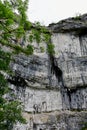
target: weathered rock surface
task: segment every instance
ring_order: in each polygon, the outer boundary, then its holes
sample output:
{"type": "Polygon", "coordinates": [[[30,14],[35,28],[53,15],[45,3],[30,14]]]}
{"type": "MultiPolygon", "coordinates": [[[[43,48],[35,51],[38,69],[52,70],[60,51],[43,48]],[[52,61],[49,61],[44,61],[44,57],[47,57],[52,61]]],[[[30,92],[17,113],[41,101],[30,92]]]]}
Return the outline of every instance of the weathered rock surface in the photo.
{"type": "MultiPolygon", "coordinates": [[[[85,122],[87,122],[87,68],[87,14],[77,18],[70,18],[62,21],[56,24],[51,24],[49,27],[52,32],[51,42],[55,45],[55,55],[54,59],[53,64],[46,52],[42,53],[39,51],[34,52],[34,55],[30,56],[26,56],[22,54],[14,56],[14,60],[11,62],[10,66],[13,71],[15,74],[15,76],[9,77],[8,81],[9,81],[10,86],[13,91],[17,95],[16,97],[23,103],[24,107],[24,116],[26,117],[27,121],[27,125],[22,125],[18,124],[18,126],[15,126],[14,130],[79,130],[83,127],[85,122]],[[79,110],[81,112],[76,112],[79,110]],[[61,74],[58,73],[61,72],[61,74]]],[[[46,49],[46,43],[45,45],[45,51],[46,49]]]]}
{"type": "Polygon", "coordinates": [[[54,34],[53,33],[52,40],[55,46],[55,50],[56,54],[55,55],[57,59],[57,61],[63,72],[64,80],[66,86],[70,88],[73,88],[82,86],[86,86],[87,82],[87,74],[86,76],[87,64],[86,66],[87,62],[87,38],[86,34],[85,36],[78,37],[80,36],[76,37],[78,36],[75,37],[74,35],[70,35],[69,33],[65,34],[58,34],[60,33],[56,34],[58,33],[54,34]]]}
{"type": "Polygon", "coordinates": [[[18,124],[19,125],[15,126],[15,129],[13,130],[17,130],[18,127],[18,130],[24,130],[26,127],[26,130],[80,130],[83,126],[84,128],[84,125],[87,120],[87,112],[77,112],[63,111],[65,112],[61,111],[54,111],[56,112],[45,113],[37,114],[33,115],[35,114],[29,114],[25,113],[24,115],[26,118],[28,122],[28,125],[24,125],[26,126],[18,124]]]}
{"type": "Polygon", "coordinates": [[[77,17],[70,18],[63,20],[62,20],[59,22],[55,24],[56,23],[50,24],[48,28],[54,32],[54,33],[67,32],[71,32],[75,31],[78,32],[76,31],[80,32],[81,30],[81,34],[84,33],[82,34],[87,33],[87,14],[85,14],[81,16],[75,16],[77,17]]]}

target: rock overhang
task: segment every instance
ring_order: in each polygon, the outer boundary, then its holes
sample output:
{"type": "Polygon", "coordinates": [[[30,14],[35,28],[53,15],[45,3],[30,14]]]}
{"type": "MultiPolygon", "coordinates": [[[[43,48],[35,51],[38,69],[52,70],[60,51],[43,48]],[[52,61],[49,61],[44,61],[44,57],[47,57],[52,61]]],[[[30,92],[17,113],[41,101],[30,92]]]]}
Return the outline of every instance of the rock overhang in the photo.
{"type": "Polygon", "coordinates": [[[76,32],[76,34],[80,34],[81,32],[81,31],[85,33],[87,33],[87,14],[83,14],[85,15],[81,15],[74,17],[59,21],[59,22],[55,24],[56,23],[50,24],[49,23],[48,29],[52,31],[54,33],[63,33],[72,32],[76,32]]]}

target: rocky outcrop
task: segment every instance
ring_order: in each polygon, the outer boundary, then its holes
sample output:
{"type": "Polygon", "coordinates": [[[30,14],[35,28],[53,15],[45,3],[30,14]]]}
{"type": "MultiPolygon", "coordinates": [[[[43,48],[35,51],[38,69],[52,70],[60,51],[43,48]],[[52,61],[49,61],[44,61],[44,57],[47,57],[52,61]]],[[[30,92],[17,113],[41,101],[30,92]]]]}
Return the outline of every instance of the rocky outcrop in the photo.
{"type": "Polygon", "coordinates": [[[26,56],[23,54],[16,55],[12,58],[14,59],[10,64],[10,66],[13,71],[15,75],[8,78],[8,81],[13,93],[17,94],[16,95],[16,98],[20,100],[23,104],[24,108],[24,115],[27,120],[27,124],[25,125],[18,124],[14,128],[14,130],[81,130],[81,129],[87,121],[87,26],[86,28],[87,20],[87,14],[85,14],[85,15],[74,18],[70,18],[65,20],[63,20],[56,24],[53,24],[49,25],[49,28],[52,32],[51,42],[55,45],[55,56],[51,57],[47,54],[46,49],[46,43],[41,43],[41,45],[44,44],[44,48],[45,52],[41,52],[38,47],[38,45],[33,43],[36,49],[34,53],[35,54],[30,56],[26,56]]]}
{"type": "Polygon", "coordinates": [[[79,33],[83,34],[87,33],[87,14],[85,14],[81,16],[81,15],[71,18],[65,19],[66,20],[61,20],[61,21],[55,24],[55,23],[50,24],[48,28],[53,32],[56,33],[58,33],[63,32],[61,33],[65,32],[64,33],[66,32],[70,33],[68,32],[73,32],[74,30],[75,34],[77,31],[79,35],[79,33]]]}

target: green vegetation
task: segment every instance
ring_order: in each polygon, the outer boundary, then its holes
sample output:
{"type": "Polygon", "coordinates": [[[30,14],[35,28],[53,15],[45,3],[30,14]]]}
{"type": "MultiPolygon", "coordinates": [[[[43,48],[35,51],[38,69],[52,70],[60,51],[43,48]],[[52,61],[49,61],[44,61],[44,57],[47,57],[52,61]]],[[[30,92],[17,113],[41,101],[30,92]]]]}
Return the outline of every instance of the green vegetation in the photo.
{"type": "Polygon", "coordinates": [[[87,130],[87,122],[82,124],[84,124],[84,127],[80,130],[87,130]]]}
{"type": "Polygon", "coordinates": [[[16,44],[18,45],[9,43],[3,42],[1,40],[1,44],[6,46],[12,48],[14,53],[16,54],[23,53],[27,55],[29,55],[33,54],[33,46],[31,45],[29,45],[25,48],[24,48],[18,44],[16,44]]]}
{"type": "Polygon", "coordinates": [[[74,16],[73,19],[77,21],[81,20],[81,14],[77,13],[79,14],[76,14],[75,18],[74,16]]]}
{"type": "MultiPolygon", "coordinates": [[[[35,41],[39,44],[40,42],[45,41],[46,44],[47,42],[47,51],[50,55],[54,54],[54,46],[50,41],[51,37],[51,33],[43,26],[41,26],[39,22],[33,24],[29,21],[27,19],[26,13],[28,6],[28,0],[0,0],[0,43],[2,46],[6,46],[12,49],[11,53],[4,52],[0,47],[0,130],[12,130],[15,123],[16,124],[18,122],[22,123],[26,123],[25,119],[22,116],[22,110],[20,102],[16,100],[14,99],[16,98],[11,97],[10,92],[10,88],[8,87],[8,83],[6,77],[4,76],[5,74],[10,72],[9,65],[10,62],[13,54],[23,53],[27,55],[33,54],[33,47],[32,42],[35,41]],[[26,43],[27,39],[31,42],[27,47],[22,47],[21,45],[21,41],[26,43]],[[12,98],[11,100],[5,98],[5,95],[10,95],[10,98],[12,98]],[[27,35],[26,35],[29,31],[29,37],[27,38],[27,35]],[[15,11],[19,13],[16,14],[15,11]],[[13,98],[14,100],[12,100],[13,98]]],[[[44,48],[40,46],[41,52],[44,52],[44,48]]]]}
{"type": "Polygon", "coordinates": [[[7,53],[3,51],[0,49],[0,129],[3,130],[12,130],[14,124],[18,123],[16,122],[26,123],[25,119],[22,117],[22,111],[21,104],[16,100],[11,100],[11,101],[6,99],[5,97],[4,99],[4,95],[8,93],[9,93],[10,96],[10,87],[9,89],[7,81],[4,76],[1,72],[2,69],[4,73],[4,71],[7,72],[8,72],[9,68],[9,64],[11,59],[11,54],[9,53],[7,53]]]}
{"type": "Polygon", "coordinates": [[[16,53],[20,53],[20,52],[24,53],[28,55],[33,53],[33,46],[31,43],[30,48],[30,50],[28,45],[28,48],[22,48],[21,45],[22,42],[26,43],[24,42],[28,41],[32,43],[35,40],[38,44],[38,46],[40,42],[45,41],[47,43],[49,43],[50,37],[51,39],[51,34],[48,29],[45,28],[47,27],[41,26],[39,22],[37,22],[33,24],[29,21],[28,20],[26,14],[26,13],[28,6],[28,0],[23,0],[25,1],[19,0],[15,1],[11,0],[3,0],[5,1],[0,0],[0,44],[5,45],[11,47],[14,51],[16,53]],[[29,32],[29,38],[27,38],[26,34],[28,34],[29,32]],[[15,9],[18,13],[18,14],[15,13],[15,9]]]}
{"type": "Polygon", "coordinates": [[[47,49],[48,54],[52,55],[55,54],[54,47],[55,47],[54,44],[50,43],[48,43],[47,46],[48,46],[47,49]]]}
{"type": "Polygon", "coordinates": [[[0,51],[0,70],[5,70],[5,71],[9,69],[8,65],[9,65],[11,55],[9,54],[11,53],[4,53],[1,49],[0,51]]]}
{"type": "Polygon", "coordinates": [[[45,51],[44,47],[41,46],[40,49],[43,54],[45,51]]]}
{"type": "MultiPolygon", "coordinates": [[[[27,23],[26,13],[27,5],[28,1],[26,0],[25,1],[19,0],[15,1],[9,0],[3,0],[5,1],[0,0],[0,44],[7,46],[8,46],[13,49],[14,52],[17,53],[18,53],[22,52],[26,54],[30,54],[34,51],[33,50],[31,46],[27,46],[27,47],[23,49],[20,45],[11,44],[12,41],[16,41],[16,42],[21,38],[25,36],[25,31],[24,26],[25,28],[25,23],[27,23]],[[18,10],[18,14],[17,16],[14,12],[15,9],[18,10]],[[19,19],[18,17],[19,15],[19,19]]],[[[12,130],[15,123],[16,124],[18,122],[22,123],[26,123],[25,119],[22,116],[22,109],[21,104],[19,101],[15,100],[14,96],[12,97],[10,89],[8,86],[8,84],[7,80],[5,76],[5,74],[10,72],[9,65],[11,58],[11,56],[12,54],[2,51],[0,47],[0,130],[12,130]],[[11,100],[6,98],[5,99],[6,95],[10,95],[11,100]]]]}
{"type": "Polygon", "coordinates": [[[14,1],[12,0],[4,0],[3,2],[0,0],[0,44],[5,45],[11,47],[14,51],[16,53],[20,53],[20,52],[24,53],[28,55],[33,53],[33,47],[31,44],[29,49],[29,46],[25,48],[22,48],[20,44],[21,40],[25,40],[26,42],[26,30],[27,32],[26,25],[30,30],[31,26],[31,24],[32,23],[28,22],[26,14],[28,2],[28,0],[23,1],[21,0],[14,1]],[[18,14],[15,14],[14,10],[17,10],[18,12],[18,14]]]}

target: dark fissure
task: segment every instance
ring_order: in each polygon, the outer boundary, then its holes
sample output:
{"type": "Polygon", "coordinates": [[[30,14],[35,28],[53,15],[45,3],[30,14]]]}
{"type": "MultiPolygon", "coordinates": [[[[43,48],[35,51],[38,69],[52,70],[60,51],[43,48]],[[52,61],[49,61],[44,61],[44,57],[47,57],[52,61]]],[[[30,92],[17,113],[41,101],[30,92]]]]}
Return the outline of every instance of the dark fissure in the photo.
{"type": "Polygon", "coordinates": [[[18,76],[11,76],[8,80],[7,78],[8,82],[11,82],[9,83],[14,84],[16,86],[22,86],[22,87],[26,86],[26,82],[25,81],[22,77],[18,76]]]}
{"type": "Polygon", "coordinates": [[[55,56],[50,56],[51,66],[51,73],[54,74],[55,74],[55,75],[58,79],[58,83],[62,82],[63,85],[63,81],[62,74],[63,76],[62,71],[58,66],[57,62],[54,57],[55,56]]]}
{"type": "MultiPolygon", "coordinates": [[[[63,99],[64,99],[66,93],[67,95],[69,100],[69,104],[71,104],[71,90],[69,89],[64,85],[63,74],[62,70],[58,67],[58,64],[54,56],[51,55],[50,57],[51,67],[51,73],[54,74],[55,74],[55,75],[58,80],[58,85],[59,83],[61,88],[60,89],[63,99]],[[61,84],[60,85],[60,83],[61,83],[61,84]]],[[[71,108],[71,105],[70,106],[71,108]]]]}
{"type": "Polygon", "coordinates": [[[51,55],[50,57],[51,67],[51,73],[56,76],[56,77],[58,80],[58,84],[62,83],[61,84],[61,87],[64,88],[63,76],[63,72],[62,71],[58,66],[58,64],[54,56],[51,55]]]}

